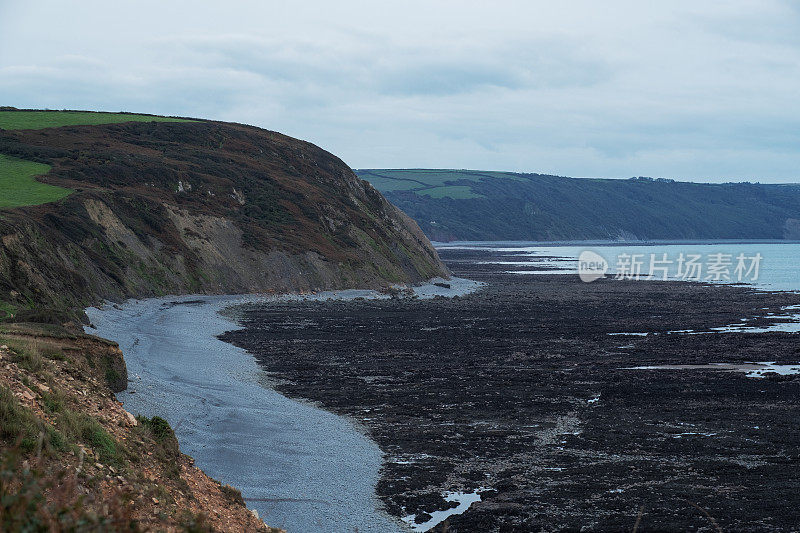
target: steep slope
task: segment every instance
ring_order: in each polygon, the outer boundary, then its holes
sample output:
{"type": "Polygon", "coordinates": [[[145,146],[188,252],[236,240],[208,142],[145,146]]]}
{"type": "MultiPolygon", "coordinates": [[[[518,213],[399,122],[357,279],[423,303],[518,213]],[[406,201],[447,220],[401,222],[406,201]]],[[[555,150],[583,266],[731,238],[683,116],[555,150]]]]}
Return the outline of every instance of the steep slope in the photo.
{"type": "Polygon", "coordinates": [[[58,322],[64,320],[62,310],[75,310],[101,298],[117,299],[192,292],[208,293],[307,290],[353,287],[378,287],[397,282],[415,282],[448,273],[418,227],[336,157],[311,144],[276,133],[242,125],[197,120],[193,122],[143,122],[21,130],[0,130],[0,154],[53,167],[38,181],[76,191],[56,203],[0,210],[0,308],[21,318],[58,322]]]}
{"type": "Polygon", "coordinates": [[[110,388],[119,389],[119,379],[108,380],[107,362],[125,367],[117,345],[88,335],[72,334],[54,328],[0,327],[0,502],[0,531],[94,531],[117,532],[156,531],[272,531],[246,508],[240,493],[209,478],[180,452],[173,431],[162,418],[133,417],[115,399],[110,388]]]}
{"type": "Polygon", "coordinates": [[[800,185],[767,185],[747,183],[707,184],[640,178],[621,180],[570,178],[537,174],[459,170],[416,170],[358,170],[358,174],[372,183],[392,202],[416,220],[427,236],[435,240],[543,240],[621,239],[626,240],[670,239],[800,239],[800,185]]]}

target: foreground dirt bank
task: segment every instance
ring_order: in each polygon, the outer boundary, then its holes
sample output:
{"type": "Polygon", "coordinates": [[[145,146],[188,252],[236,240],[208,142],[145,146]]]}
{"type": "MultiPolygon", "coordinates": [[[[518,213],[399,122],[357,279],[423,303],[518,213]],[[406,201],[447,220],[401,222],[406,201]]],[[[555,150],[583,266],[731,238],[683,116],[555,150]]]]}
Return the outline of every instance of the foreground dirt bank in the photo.
{"type": "Polygon", "coordinates": [[[163,419],[134,417],[117,402],[111,389],[119,385],[121,354],[115,344],[89,335],[75,335],[39,326],[17,325],[0,330],[0,455],[4,461],[0,481],[0,531],[272,531],[246,508],[238,491],[214,481],[193,465],[193,459],[179,452],[177,442],[169,425],[163,419]]]}

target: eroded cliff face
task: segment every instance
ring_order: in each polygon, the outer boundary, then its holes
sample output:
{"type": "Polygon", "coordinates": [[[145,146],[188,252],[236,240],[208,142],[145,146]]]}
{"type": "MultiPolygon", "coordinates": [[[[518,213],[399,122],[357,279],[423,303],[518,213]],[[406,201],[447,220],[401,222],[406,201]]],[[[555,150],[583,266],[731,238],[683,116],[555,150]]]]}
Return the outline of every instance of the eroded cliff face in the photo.
{"type": "Polygon", "coordinates": [[[80,308],[101,298],[114,300],[170,294],[293,291],[385,286],[391,283],[413,283],[448,273],[419,227],[350,170],[342,161],[314,145],[254,127],[210,122],[191,123],[132,123],[115,125],[66,127],[32,131],[0,131],[0,153],[50,164],[53,170],[40,180],[77,191],[59,203],[0,211],[0,299],[7,314],[31,315],[80,308]]]}

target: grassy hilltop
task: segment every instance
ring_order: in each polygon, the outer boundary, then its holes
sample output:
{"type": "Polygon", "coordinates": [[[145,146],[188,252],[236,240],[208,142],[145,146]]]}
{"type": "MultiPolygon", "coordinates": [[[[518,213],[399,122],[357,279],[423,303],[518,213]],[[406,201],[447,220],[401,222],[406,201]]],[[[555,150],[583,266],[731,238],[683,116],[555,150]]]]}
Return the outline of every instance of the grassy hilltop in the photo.
{"type": "MultiPolygon", "coordinates": [[[[71,189],[49,185],[39,182],[35,178],[46,174],[52,169],[49,165],[18,159],[0,154],[0,209],[36,205],[57,201],[72,193],[71,189]]],[[[192,122],[187,119],[125,113],[112,113],[69,111],[34,111],[0,110],[0,130],[29,130],[71,126],[112,124],[130,122],[192,122]]]]}
{"type": "Polygon", "coordinates": [[[86,125],[97,125],[130,122],[194,122],[190,119],[128,113],[115,113],[80,111],[13,110],[0,110],[0,129],[11,130],[41,129],[55,127],[86,125]]]}
{"type": "Polygon", "coordinates": [[[357,171],[360,177],[369,181],[391,201],[416,220],[427,236],[435,240],[575,240],[598,239],[800,239],[800,185],[767,185],[747,183],[707,184],[645,178],[623,180],[575,178],[538,174],[463,170],[406,169],[402,170],[371,169],[357,171]]]}

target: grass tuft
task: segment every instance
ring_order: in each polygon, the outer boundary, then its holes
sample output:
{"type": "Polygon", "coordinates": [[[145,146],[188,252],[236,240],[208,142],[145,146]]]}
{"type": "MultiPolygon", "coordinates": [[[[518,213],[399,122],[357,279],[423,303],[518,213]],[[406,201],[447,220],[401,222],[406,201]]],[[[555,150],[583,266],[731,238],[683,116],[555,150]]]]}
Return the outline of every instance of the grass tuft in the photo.
{"type": "Polygon", "coordinates": [[[117,442],[102,426],[96,419],[84,413],[78,413],[65,409],[59,416],[57,420],[57,426],[67,437],[84,443],[92,447],[103,462],[110,464],[121,465],[123,460],[121,448],[117,442]]]}
{"type": "Polygon", "coordinates": [[[47,364],[42,354],[40,343],[36,340],[25,341],[13,339],[0,339],[13,350],[12,360],[22,368],[33,374],[37,374],[43,370],[47,364]]]}
{"type": "Polygon", "coordinates": [[[63,393],[55,389],[52,389],[48,392],[42,392],[42,400],[45,410],[52,414],[58,413],[63,411],[66,403],[66,399],[63,393]]]}
{"type": "Polygon", "coordinates": [[[30,450],[35,439],[39,431],[37,420],[34,416],[28,409],[21,405],[10,389],[4,385],[0,385],[0,438],[8,443],[20,439],[24,442],[24,447],[30,450]]]}
{"type": "Polygon", "coordinates": [[[240,490],[230,485],[226,484],[221,484],[221,490],[222,494],[230,501],[241,505],[246,507],[246,505],[240,490]]]}
{"type": "Polygon", "coordinates": [[[168,477],[179,480],[181,471],[178,459],[180,455],[178,442],[173,430],[165,419],[157,416],[149,418],[140,415],[136,417],[139,424],[134,430],[142,437],[149,438],[155,442],[154,457],[168,467],[164,470],[168,477]]]}
{"type": "Polygon", "coordinates": [[[0,531],[16,532],[81,531],[135,532],[142,530],[131,516],[129,499],[116,492],[110,494],[106,500],[109,516],[100,517],[85,506],[85,499],[77,486],[75,470],[71,469],[54,470],[45,468],[38,459],[31,466],[22,448],[15,447],[0,452],[0,531]]]}

